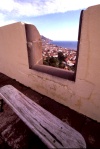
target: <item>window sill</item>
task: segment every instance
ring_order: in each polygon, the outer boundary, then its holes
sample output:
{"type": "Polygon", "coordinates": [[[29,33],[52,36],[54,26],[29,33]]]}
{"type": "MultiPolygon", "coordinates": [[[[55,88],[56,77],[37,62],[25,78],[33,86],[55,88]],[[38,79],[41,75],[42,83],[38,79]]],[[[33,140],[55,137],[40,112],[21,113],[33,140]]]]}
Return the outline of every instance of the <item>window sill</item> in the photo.
{"type": "Polygon", "coordinates": [[[75,72],[72,72],[58,68],[50,66],[43,65],[37,64],[36,64],[32,67],[31,68],[31,69],[41,72],[52,75],[58,77],[65,79],[72,80],[70,81],[75,81],[75,72]]]}

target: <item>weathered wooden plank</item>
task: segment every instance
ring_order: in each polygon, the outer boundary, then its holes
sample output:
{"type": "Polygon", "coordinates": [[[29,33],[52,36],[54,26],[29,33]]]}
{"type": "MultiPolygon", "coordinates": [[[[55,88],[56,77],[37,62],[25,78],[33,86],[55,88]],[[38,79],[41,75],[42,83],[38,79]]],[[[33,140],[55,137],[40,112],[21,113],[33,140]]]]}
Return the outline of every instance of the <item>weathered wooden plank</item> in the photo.
{"type": "Polygon", "coordinates": [[[5,101],[14,111],[25,123],[36,135],[38,135],[41,140],[50,148],[86,148],[86,144],[84,139],[81,134],[71,127],[56,117],[46,110],[44,109],[33,101],[20,92],[12,86],[10,85],[6,85],[0,89],[0,95],[5,101]]]}

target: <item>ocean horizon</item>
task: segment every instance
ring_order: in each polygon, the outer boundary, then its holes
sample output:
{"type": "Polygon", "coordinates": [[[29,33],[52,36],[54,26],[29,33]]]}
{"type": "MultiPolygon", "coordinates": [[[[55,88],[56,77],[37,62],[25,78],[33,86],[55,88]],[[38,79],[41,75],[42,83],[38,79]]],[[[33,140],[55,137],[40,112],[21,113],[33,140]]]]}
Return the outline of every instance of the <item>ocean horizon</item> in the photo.
{"type": "Polygon", "coordinates": [[[69,48],[75,50],[77,50],[77,45],[78,41],[51,41],[50,44],[52,44],[65,48],[69,48]]]}

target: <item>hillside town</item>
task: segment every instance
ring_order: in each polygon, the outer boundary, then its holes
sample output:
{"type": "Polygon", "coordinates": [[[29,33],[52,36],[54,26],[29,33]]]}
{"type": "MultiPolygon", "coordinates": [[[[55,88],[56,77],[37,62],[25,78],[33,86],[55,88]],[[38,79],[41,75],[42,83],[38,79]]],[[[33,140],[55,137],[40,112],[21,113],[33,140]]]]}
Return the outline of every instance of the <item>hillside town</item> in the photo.
{"type": "Polygon", "coordinates": [[[50,40],[46,38],[43,35],[42,37],[42,47],[43,63],[45,65],[47,65],[63,69],[71,71],[75,71],[76,62],[77,52],[75,50],[67,48],[65,48],[52,44],[50,44],[50,40]]]}

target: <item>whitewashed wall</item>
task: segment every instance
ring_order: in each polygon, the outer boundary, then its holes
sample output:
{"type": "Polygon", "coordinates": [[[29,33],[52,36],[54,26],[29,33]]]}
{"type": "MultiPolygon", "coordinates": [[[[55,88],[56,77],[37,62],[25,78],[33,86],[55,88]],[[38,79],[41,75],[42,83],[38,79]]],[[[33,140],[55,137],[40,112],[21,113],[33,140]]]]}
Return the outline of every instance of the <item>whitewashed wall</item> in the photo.
{"type": "MultiPolygon", "coordinates": [[[[0,28],[0,72],[1,72],[7,75],[12,78],[13,78],[27,86],[28,86],[37,91],[57,101],[58,102],[63,104],[77,111],[78,112],[83,114],[91,118],[100,122],[100,68],[100,14],[100,5],[98,5],[96,6],[91,7],[84,11],[83,16],[81,36],[80,43],[79,55],[77,72],[76,76],[76,80],[75,82],[63,79],[33,70],[29,69],[26,38],[25,29],[25,28],[24,24],[20,23],[21,22],[5,26],[0,28]]],[[[34,34],[38,36],[34,36],[34,40],[36,40],[40,38],[40,36],[36,28],[34,26],[34,34]]],[[[41,47],[37,41],[37,48],[41,47]]]]}

